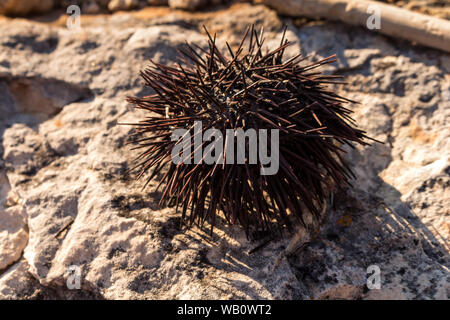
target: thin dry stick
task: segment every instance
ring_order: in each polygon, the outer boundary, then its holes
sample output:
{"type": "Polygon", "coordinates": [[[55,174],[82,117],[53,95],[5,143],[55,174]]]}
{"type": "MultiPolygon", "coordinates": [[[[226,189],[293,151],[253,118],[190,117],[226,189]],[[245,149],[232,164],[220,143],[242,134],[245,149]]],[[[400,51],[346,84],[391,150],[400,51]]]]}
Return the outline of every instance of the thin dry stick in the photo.
{"type": "Polygon", "coordinates": [[[376,1],[362,0],[256,0],[273,8],[282,14],[292,16],[299,16],[313,18],[324,18],[330,20],[340,21],[348,24],[366,26],[370,16],[379,12],[380,22],[380,29],[372,29],[375,31],[397,38],[401,38],[415,42],[419,44],[449,52],[450,52],[450,21],[414,12],[376,1]]]}

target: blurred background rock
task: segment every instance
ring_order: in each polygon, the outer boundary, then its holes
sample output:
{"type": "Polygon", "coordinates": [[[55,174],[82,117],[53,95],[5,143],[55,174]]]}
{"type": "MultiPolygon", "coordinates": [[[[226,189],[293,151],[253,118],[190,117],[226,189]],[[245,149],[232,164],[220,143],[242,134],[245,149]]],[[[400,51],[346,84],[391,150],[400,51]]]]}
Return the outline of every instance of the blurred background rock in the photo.
{"type": "Polygon", "coordinates": [[[209,5],[217,5],[229,0],[72,0],[74,1],[66,0],[0,0],[0,14],[11,16],[26,16],[32,14],[39,14],[48,12],[53,9],[66,8],[71,5],[79,5],[83,13],[92,14],[103,12],[113,12],[123,10],[130,10],[140,8],[147,6],[169,6],[173,8],[188,10],[194,10],[204,8],[209,5]]]}
{"type": "MultiPolygon", "coordinates": [[[[187,10],[191,11],[231,2],[251,2],[251,0],[247,1],[231,0],[0,0],[0,14],[11,16],[26,16],[32,14],[40,14],[48,12],[54,9],[64,9],[72,4],[79,5],[83,13],[90,14],[94,14],[104,12],[113,12],[123,10],[131,10],[148,6],[168,6],[172,8],[187,10]]],[[[380,1],[422,13],[436,16],[441,18],[450,19],[450,0],[378,0],[380,1]]]]}
{"type": "MultiPolygon", "coordinates": [[[[213,6],[216,2],[197,0],[103,1],[0,0],[0,13],[16,16],[28,15],[29,19],[0,17],[0,299],[53,299],[57,298],[116,299],[449,299],[450,249],[450,57],[447,53],[337,22],[284,17],[266,6],[247,3],[213,6]],[[116,123],[134,122],[143,114],[126,104],[125,96],[145,95],[138,72],[147,65],[149,59],[169,65],[177,60],[177,49],[187,41],[202,46],[205,42],[204,24],[216,36],[225,51],[225,40],[236,49],[246,26],[264,27],[268,46],[279,45],[283,25],[288,25],[287,36],[294,45],[286,50],[287,57],[300,53],[318,60],[336,53],[338,62],[321,71],[344,77],[348,84],[335,88],[339,94],[361,103],[351,105],[357,124],[371,136],[385,143],[349,150],[347,156],[358,177],[349,192],[336,194],[329,221],[321,227],[313,241],[275,264],[289,245],[289,239],[274,239],[252,254],[247,253],[266,241],[265,235],[256,234],[249,242],[243,231],[221,219],[212,238],[196,227],[184,232],[179,228],[180,214],[173,208],[157,207],[160,193],[154,191],[158,181],[152,181],[147,191],[141,193],[142,183],[126,174],[132,154],[125,144],[134,128],[116,123]],[[81,32],[74,32],[66,27],[66,7],[71,4],[80,4],[83,15],[81,32]],[[82,290],[69,290],[66,286],[66,267],[77,264],[83,271],[82,290]],[[382,274],[381,290],[369,290],[366,284],[367,268],[378,264],[382,274]],[[110,14],[94,14],[126,9],[135,10],[110,14]]],[[[396,5],[431,14],[441,15],[448,11],[448,1],[395,1],[396,5]]]]}

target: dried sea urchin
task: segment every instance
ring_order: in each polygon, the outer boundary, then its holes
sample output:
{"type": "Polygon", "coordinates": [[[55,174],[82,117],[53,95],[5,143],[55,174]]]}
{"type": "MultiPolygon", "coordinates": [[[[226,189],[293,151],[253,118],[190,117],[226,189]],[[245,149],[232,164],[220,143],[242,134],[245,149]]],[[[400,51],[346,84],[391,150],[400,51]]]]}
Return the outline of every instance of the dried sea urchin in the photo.
{"type": "MultiPolygon", "coordinates": [[[[169,200],[182,209],[182,218],[189,226],[195,223],[202,225],[205,220],[209,221],[212,233],[218,210],[222,211],[229,224],[237,221],[245,230],[248,237],[250,230],[265,231],[284,226],[291,230],[294,220],[304,222],[305,213],[310,212],[312,216],[318,218],[330,190],[348,184],[353,174],[342,156],[343,150],[339,145],[346,144],[352,147],[352,143],[366,144],[364,132],[353,127],[354,121],[350,118],[351,111],[343,106],[348,100],[326,89],[326,84],[337,83],[338,76],[324,75],[313,69],[335,61],[335,55],[314,63],[301,65],[305,59],[298,55],[283,62],[284,51],[290,44],[285,38],[285,28],[279,47],[263,55],[263,31],[258,35],[253,26],[247,29],[237,50],[233,51],[227,42],[228,56],[217,49],[216,36],[212,37],[205,28],[209,41],[209,50],[187,44],[185,50],[179,50],[184,65],[167,66],[152,62],[153,66],[140,73],[146,85],[154,90],[155,94],[141,98],[129,97],[127,101],[152,113],[138,124],[132,143],[138,144],[134,149],[143,149],[133,170],[139,169],[138,179],[153,168],[146,184],[161,171],[163,175],[158,187],[165,182],[165,187],[160,204],[167,204],[169,200]],[[171,153],[178,141],[171,141],[171,135],[175,127],[187,129],[194,140],[194,121],[202,121],[201,135],[209,128],[219,129],[225,137],[227,129],[279,129],[279,171],[273,175],[262,175],[260,159],[256,164],[249,163],[247,156],[244,164],[214,163],[174,163],[171,159],[171,153]],[[142,138],[147,132],[153,135],[142,138]]],[[[191,150],[189,159],[193,160],[195,150],[191,150]]],[[[226,150],[218,156],[225,159],[226,150]]],[[[246,151],[250,147],[246,139],[246,151]]]]}

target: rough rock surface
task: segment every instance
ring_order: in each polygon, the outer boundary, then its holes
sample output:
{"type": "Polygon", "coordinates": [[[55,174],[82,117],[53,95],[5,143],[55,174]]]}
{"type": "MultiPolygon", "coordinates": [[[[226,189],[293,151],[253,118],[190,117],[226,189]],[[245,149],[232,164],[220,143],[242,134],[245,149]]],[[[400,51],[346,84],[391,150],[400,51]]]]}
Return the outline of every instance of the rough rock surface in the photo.
{"type": "Polygon", "coordinates": [[[448,1],[444,0],[431,1],[429,0],[376,0],[380,1],[406,8],[406,9],[422,13],[437,16],[446,19],[450,19],[450,7],[448,1]]]}
{"type": "Polygon", "coordinates": [[[54,9],[62,9],[65,11],[71,5],[77,5],[80,7],[83,14],[95,14],[108,11],[113,12],[123,10],[131,10],[140,7],[144,7],[150,5],[155,6],[168,5],[168,0],[0,0],[0,15],[15,16],[25,16],[47,13],[54,9]]]}
{"type": "Polygon", "coordinates": [[[111,11],[128,10],[136,8],[138,6],[139,2],[138,0],[111,0],[108,5],[108,9],[111,11]]]}
{"type": "Polygon", "coordinates": [[[0,14],[3,15],[21,16],[25,16],[31,13],[42,13],[50,11],[54,5],[54,0],[25,0],[27,1],[22,0],[18,1],[19,0],[0,0],[0,14]]]}
{"type": "Polygon", "coordinates": [[[19,20],[0,21],[0,298],[57,298],[216,299],[449,299],[450,170],[450,56],[441,52],[391,40],[362,29],[331,23],[308,23],[298,28],[289,20],[281,20],[273,11],[262,6],[240,4],[216,12],[193,14],[167,11],[166,15],[147,11],[86,20],[79,34],[62,27],[19,20]],[[348,151],[358,177],[354,182],[355,189],[338,192],[328,210],[329,219],[307,242],[297,248],[292,248],[291,238],[274,239],[255,252],[250,251],[267,240],[267,235],[254,235],[250,241],[239,228],[220,221],[213,237],[199,227],[184,231],[179,228],[180,215],[171,208],[158,208],[159,191],[154,191],[157,181],[153,181],[147,191],[141,191],[142,184],[126,174],[133,154],[125,143],[133,129],[117,122],[134,122],[142,114],[125,103],[125,96],[146,94],[137,72],[147,65],[148,57],[164,64],[174,62],[177,47],[188,41],[204,45],[203,23],[212,31],[219,31],[218,40],[225,40],[236,46],[245,27],[252,22],[265,27],[267,42],[278,41],[283,23],[288,23],[288,38],[295,43],[288,55],[299,49],[314,60],[337,53],[339,62],[326,68],[327,72],[345,76],[348,83],[339,92],[361,103],[352,105],[359,125],[373,137],[385,143],[348,151]],[[381,288],[370,290],[366,284],[368,266],[377,265],[381,273],[381,288]],[[81,269],[81,290],[69,290],[66,285],[70,265],[81,269]]]}
{"type": "Polygon", "coordinates": [[[189,10],[195,10],[205,6],[209,1],[207,0],[168,0],[168,4],[171,8],[189,10]]]}
{"type": "MultiPolygon", "coordinates": [[[[253,2],[250,0],[0,0],[0,15],[17,16],[26,16],[32,14],[46,13],[56,8],[61,8],[65,10],[71,5],[79,5],[83,14],[94,14],[108,10],[112,12],[123,10],[131,10],[137,7],[154,6],[169,6],[172,8],[187,10],[191,11],[206,8],[224,3],[237,2],[253,2]]],[[[404,0],[375,0],[385,2],[411,10],[448,19],[450,19],[450,7],[444,1],[404,0]]],[[[260,0],[253,0],[256,3],[260,3],[260,0]]]]}

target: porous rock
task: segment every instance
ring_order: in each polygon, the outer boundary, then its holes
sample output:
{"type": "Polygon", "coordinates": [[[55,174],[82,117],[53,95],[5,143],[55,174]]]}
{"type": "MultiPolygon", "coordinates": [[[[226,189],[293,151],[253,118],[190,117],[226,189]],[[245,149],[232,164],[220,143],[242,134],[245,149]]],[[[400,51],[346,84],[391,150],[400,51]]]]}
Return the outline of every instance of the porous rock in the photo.
{"type": "Polygon", "coordinates": [[[0,0],[0,15],[25,16],[29,15],[31,13],[44,13],[49,11],[53,8],[54,4],[54,0],[25,0],[27,1],[21,0],[0,0]]]}
{"type": "Polygon", "coordinates": [[[5,298],[77,298],[197,299],[448,299],[449,289],[449,156],[450,77],[443,66],[448,56],[435,50],[415,47],[407,43],[397,44],[379,35],[333,23],[310,23],[298,28],[266,7],[240,4],[213,15],[200,15],[178,12],[168,16],[140,19],[131,13],[84,25],[80,34],[63,28],[21,21],[0,22],[0,140],[0,189],[3,199],[11,198],[0,216],[10,227],[0,227],[0,236],[12,246],[0,246],[0,261],[8,261],[0,270],[0,297],[5,298]],[[337,192],[327,211],[328,218],[308,242],[296,247],[290,246],[291,236],[275,238],[251,254],[252,249],[267,241],[267,235],[254,235],[248,240],[240,228],[219,220],[213,236],[196,227],[180,230],[180,214],[173,208],[160,208],[157,204],[161,194],[155,190],[158,180],[152,181],[146,191],[141,191],[142,183],[126,173],[134,154],[125,143],[134,128],[117,124],[137,121],[144,114],[126,104],[125,96],[147,94],[138,77],[139,70],[148,64],[147,58],[163,63],[174,63],[177,49],[186,39],[199,45],[205,44],[200,25],[204,23],[211,30],[226,30],[224,35],[218,34],[218,43],[226,41],[238,46],[245,21],[265,25],[267,41],[278,41],[283,22],[288,22],[288,37],[302,53],[318,59],[337,53],[338,63],[328,67],[327,72],[344,76],[349,84],[336,88],[341,94],[359,102],[350,106],[360,127],[384,144],[375,143],[364,148],[348,149],[347,156],[357,175],[353,188],[337,192]],[[56,83],[66,91],[28,90],[24,92],[54,107],[50,110],[38,105],[23,109],[16,91],[11,90],[11,82],[56,83]],[[81,290],[67,290],[67,280],[74,265],[81,273],[81,290]],[[380,270],[380,289],[368,288],[371,266],[380,270]],[[178,21],[191,21],[189,27],[178,21]]]}

